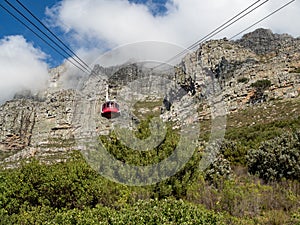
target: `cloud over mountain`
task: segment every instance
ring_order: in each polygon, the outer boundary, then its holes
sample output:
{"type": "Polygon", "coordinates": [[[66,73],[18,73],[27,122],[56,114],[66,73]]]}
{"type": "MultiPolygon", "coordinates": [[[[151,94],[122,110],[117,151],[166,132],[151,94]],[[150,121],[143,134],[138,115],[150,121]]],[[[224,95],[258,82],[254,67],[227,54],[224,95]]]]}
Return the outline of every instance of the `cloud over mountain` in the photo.
{"type": "MultiPolygon", "coordinates": [[[[204,36],[212,30],[254,2],[253,0],[212,0],[208,1],[198,0],[168,0],[165,4],[166,11],[162,14],[153,12],[153,1],[148,1],[150,4],[138,4],[131,1],[123,0],[63,0],[54,7],[47,10],[52,22],[63,29],[65,32],[70,33],[77,44],[85,46],[90,46],[91,42],[96,46],[100,46],[104,48],[108,48],[134,42],[147,40],[171,42],[180,45],[187,46],[204,36]]],[[[300,18],[299,10],[300,6],[300,2],[294,2],[293,4],[256,27],[262,26],[269,28],[277,32],[286,32],[296,36],[300,35],[299,31],[300,25],[296,25],[292,22],[300,18]]],[[[281,0],[268,2],[244,19],[237,23],[229,29],[221,33],[217,37],[230,37],[266,15],[288,1],[281,0]]]]}
{"type": "Polygon", "coordinates": [[[1,78],[0,87],[0,104],[9,99],[13,97],[16,92],[21,91],[25,89],[33,91],[36,91],[44,87],[47,81],[48,75],[47,69],[47,64],[43,61],[46,57],[45,53],[40,50],[35,48],[32,44],[27,42],[22,36],[9,36],[0,40],[0,80],[1,78]]]}

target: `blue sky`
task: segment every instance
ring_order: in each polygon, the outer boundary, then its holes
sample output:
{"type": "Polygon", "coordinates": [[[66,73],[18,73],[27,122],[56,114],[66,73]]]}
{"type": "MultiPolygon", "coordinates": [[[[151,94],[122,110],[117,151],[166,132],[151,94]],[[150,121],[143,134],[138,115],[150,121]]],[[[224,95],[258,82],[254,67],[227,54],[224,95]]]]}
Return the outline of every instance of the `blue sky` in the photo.
{"type": "MultiPolygon", "coordinates": [[[[61,63],[62,57],[49,47],[41,40],[37,37],[29,30],[11,16],[5,11],[1,7],[0,12],[0,40],[5,36],[16,35],[23,35],[29,42],[33,42],[35,47],[39,48],[47,54],[49,55],[47,61],[52,65],[57,65],[61,63]]],[[[35,14],[38,18],[43,19],[45,18],[45,8],[50,7],[60,1],[58,0],[22,0],[21,2],[35,14]]],[[[16,2],[12,0],[9,1],[16,6],[18,6],[16,2]]],[[[56,29],[55,32],[59,33],[59,29],[56,29]]],[[[2,1],[1,1],[3,5],[8,6],[2,1]]]]}
{"type": "MultiPolygon", "coordinates": [[[[167,11],[166,4],[167,0],[152,0],[153,7],[149,7],[149,8],[153,15],[159,15],[163,14],[162,15],[167,11]]],[[[149,4],[149,1],[147,0],[128,0],[131,2],[139,4],[143,4],[147,5],[148,2],[149,4]]]]}
{"type": "MultiPolygon", "coordinates": [[[[36,48],[39,48],[48,55],[47,59],[47,63],[52,67],[60,65],[64,59],[64,58],[46,44],[34,34],[20,23],[14,18],[1,8],[0,9],[0,40],[5,36],[16,35],[20,35],[24,36],[26,40],[33,43],[36,48]]],[[[34,13],[37,17],[43,21],[47,18],[45,14],[46,7],[51,8],[61,0],[21,0],[22,3],[34,13]]],[[[151,0],[153,7],[149,7],[149,9],[153,15],[163,15],[167,10],[165,6],[166,0],[151,0]]],[[[51,27],[51,30],[56,34],[64,41],[69,45],[69,41],[67,37],[63,34],[59,28],[51,27]]],[[[140,4],[148,5],[149,0],[129,0],[129,2],[140,4]]],[[[19,7],[18,3],[13,0],[9,0],[14,6],[21,10],[21,7],[19,7]]],[[[1,1],[4,6],[8,5],[3,1],[1,1]]],[[[23,14],[26,12],[22,10],[23,14]]],[[[32,27],[29,23],[30,27],[32,27]]]]}

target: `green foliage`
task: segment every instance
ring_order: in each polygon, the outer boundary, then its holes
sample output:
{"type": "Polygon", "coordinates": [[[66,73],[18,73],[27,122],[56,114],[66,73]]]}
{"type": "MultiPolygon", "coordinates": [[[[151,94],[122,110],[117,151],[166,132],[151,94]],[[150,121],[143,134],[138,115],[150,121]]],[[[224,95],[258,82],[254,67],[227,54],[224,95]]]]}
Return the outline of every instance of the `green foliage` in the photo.
{"type": "Polygon", "coordinates": [[[30,207],[47,206],[59,209],[64,208],[71,209],[76,208],[81,209],[85,207],[92,207],[100,203],[104,205],[113,205],[115,201],[119,198],[121,187],[104,179],[100,179],[101,177],[81,159],[77,159],[76,162],[71,161],[51,166],[42,165],[37,161],[33,161],[29,164],[25,164],[19,169],[11,171],[7,170],[0,173],[0,178],[1,182],[0,187],[1,191],[0,198],[0,208],[5,209],[9,215],[14,213],[18,213],[23,209],[25,210],[30,207]]]}
{"type": "MultiPolygon", "coordinates": [[[[189,203],[186,203],[181,200],[163,199],[165,200],[151,200],[146,202],[144,201],[139,201],[131,207],[125,208],[121,210],[121,220],[125,224],[221,224],[222,217],[215,213],[207,211],[203,207],[194,205],[189,203]]],[[[117,219],[116,222],[120,221],[120,219],[117,219]]]]}
{"type": "Polygon", "coordinates": [[[184,198],[186,195],[187,190],[188,186],[192,184],[198,176],[199,172],[198,167],[200,159],[201,158],[199,154],[195,153],[189,161],[185,164],[184,168],[183,168],[174,175],[171,177],[154,185],[152,185],[152,197],[156,198],[161,199],[171,196],[172,196],[178,199],[184,198]]]}
{"type": "Polygon", "coordinates": [[[230,164],[230,162],[226,159],[224,157],[221,153],[215,160],[209,167],[209,168],[205,170],[205,179],[213,183],[215,183],[222,179],[228,179],[230,178],[232,174],[232,170],[230,164]]]}
{"type": "Polygon", "coordinates": [[[240,83],[248,83],[249,81],[249,79],[245,77],[240,77],[242,78],[238,78],[237,81],[240,83]]]}
{"type": "MultiPolygon", "coordinates": [[[[156,164],[169,157],[174,151],[177,146],[179,141],[184,142],[183,138],[180,139],[178,132],[173,130],[171,125],[167,125],[165,137],[159,145],[152,150],[140,151],[133,150],[125,145],[118,139],[116,134],[112,132],[109,137],[105,136],[100,137],[101,141],[104,145],[107,151],[117,159],[127,164],[142,166],[151,165],[156,164]]],[[[161,199],[170,196],[172,196],[178,199],[184,197],[188,186],[193,180],[198,171],[197,169],[200,158],[200,154],[194,154],[183,167],[175,175],[149,187],[152,191],[151,197],[161,199]]],[[[150,132],[148,127],[150,119],[141,122],[135,134],[137,138],[144,139],[151,135],[155,135],[150,132]]],[[[168,164],[166,168],[160,168],[166,171],[171,171],[174,165],[178,165],[179,160],[185,159],[186,155],[174,155],[172,163],[168,164]]],[[[188,148],[189,144],[188,142],[184,147],[188,148]]],[[[186,154],[184,153],[177,153],[180,154],[186,154]]]]}
{"type": "Polygon", "coordinates": [[[214,224],[224,224],[222,215],[221,214],[206,210],[203,206],[198,206],[179,200],[166,199],[164,200],[137,201],[134,205],[124,207],[119,210],[98,205],[93,208],[84,208],[83,210],[75,209],[66,209],[54,210],[48,207],[34,207],[27,211],[23,211],[18,215],[13,215],[8,217],[4,214],[6,224],[76,224],[154,224],[205,224],[209,225],[214,224]]]}
{"type": "MultiPolygon", "coordinates": [[[[264,123],[257,124],[250,126],[246,126],[238,128],[229,128],[226,132],[225,138],[229,140],[237,142],[239,147],[248,149],[253,148],[258,148],[263,141],[270,140],[284,133],[292,131],[300,128],[300,117],[296,118],[287,120],[281,120],[275,121],[268,123],[262,124],[264,123]]],[[[242,154],[246,150],[242,150],[242,154]]]]}
{"type": "Polygon", "coordinates": [[[290,224],[296,225],[300,225],[300,211],[298,212],[293,214],[291,219],[291,223],[290,224]]]}
{"type": "Polygon", "coordinates": [[[257,174],[266,181],[279,180],[283,178],[300,180],[300,151],[299,153],[300,145],[300,133],[299,131],[292,134],[290,133],[284,134],[281,136],[272,140],[264,142],[259,148],[249,151],[247,158],[248,162],[249,172],[257,174]]]}
{"type": "Polygon", "coordinates": [[[227,212],[232,216],[246,219],[246,221],[240,220],[235,220],[231,216],[229,224],[274,224],[270,221],[285,221],[279,224],[284,224],[291,219],[291,215],[297,216],[297,210],[299,210],[299,194],[297,194],[300,186],[299,182],[295,181],[283,181],[279,183],[265,184],[261,184],[259,180],[252,176],[236,177],[236,176],[229,180],[223,179],[217,179],[218,185],[212,185],[206,182],[205,183],[204,175],[199,175],[197,182],[194,182],[189,188],[187,192],[187,200],[199,204],[203,204],[208,208],[217,211],[227,212]],[[273,214],[276,210],[277,214],[273,214]]]}
{"type": "Polygon", "coordinates": [[[229,140],[225,139],[222,143],[219,150],[219,155],[221,155],[221,157],[227,160],[230,165],[235,165],[233,166],[240,165],[245,165],[246,163],[246,161],[245,156],[247,152],[247,148],[239,141],[233,140],[229,140]]]}
{"type": "MultiPolygon", "coordinates": [[[[170,125],[166,129],[166,133],[164,138],[156,148],[145,151],[140,151],[134,150],[122,143],[122,141],[118,138],[116,133],[112,132],[109,136],[100,136],[100,140],[104,145],[107,151],[111,154],[117,159],[128,164],[136,165],[141,166],[157,163],[166,158],[171,154],[177,146],[179,139],[179,134],[173,131],[170,125]]],[[[149,126],[151,119],[151,118],[140,122],[136,132],[128,131],[127,129],[121,130],[122,134],[125,136],[127,141],[134,143],[134,140],[129,139],[133,136],[140,140],[144,140],[151,135],[156,136],[158,140],[162,135],[151,133],[149,126]]]]}
{"type": "Polygon", "coordinates": [[[174,176],[158,184],[147,187],[128,187],[110,182],[96,174],[82,159],[78,154],[75,159],[68,162],[49,166],[40,164],[36,161],[26,164],[22,168],[15,170],[8,170],[0,172],[0,212],[1,224],[255,224],[253,220],[264,221],[258,223],[264,224],[268,221],[287,221],[291,216],[283,211],[289,210],[294,216],[293,221],[297,221],[297,213],[293,213],[299,206],[299,197],[297,193],[300,187],[299,183],[286,182],[279,184],[275,183],[270,186],[260,184],[249,178],[241,180],[233,176],[230,180],[221,177],[216,180],[217,185],[212,186],[197,169],[199,157],[196,153],[186,167],[174,176]],[[203,205],[215,211],[210,211],[201,206],[203,205]],[[271,214],[275,209],[279,213],[275,215],[271,214]],[[179,200],[165,198],[168,196],[174,197],[179,200]],[[213,212],[221,210],[222,214],[213,212]],[[259,218],[263,211],[265,216],[259,218]],[[186,198],[187,202],[181,200],[186,198]]]}
{"type": "Polygon", "coordinates": [[[251,87],[255,88],[259,90],[264,90],[270,87],[271,85],[271,81],[266,79],[262,79],[264,80],[258,80],[255,82],[251,84],[251,87]]]}

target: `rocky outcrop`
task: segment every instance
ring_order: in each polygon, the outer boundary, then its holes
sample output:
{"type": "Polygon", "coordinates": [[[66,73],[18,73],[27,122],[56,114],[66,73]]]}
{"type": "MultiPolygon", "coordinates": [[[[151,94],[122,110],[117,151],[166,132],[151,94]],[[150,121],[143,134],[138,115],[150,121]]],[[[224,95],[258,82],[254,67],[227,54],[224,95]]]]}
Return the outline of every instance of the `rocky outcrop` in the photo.
{"type": "Polygon", "coordinates": [[[272,33],[272,31],[268,29],[264,29],[260,28],[250,33],[246,34],[240,39],[235,42],[241,46],[250,49],[258,55],[268,55],[272,54],[273,56],[278,55],[281,53],[285,53],[294,54],[298,49],[297,44],[299,44],[299,38],[295,39],[291,36],[287,34],[276,34],[272,33]]]}
{"type": "Polygon", "coordinates": [[[244,35],[242,39],[236,41],[220,40],[213,40],[202,44],[198,50],[185,56],[176,70],[176,77],[177,83],[189,90],[195,90],[190,93],[200,98],[208,95],[207,88],[214,81],[220,89],[224,100],[228,107],[229,111],[233,111],[245,106],[273,99],[295,98],[299,96],[300,74],[299,66],[300,58],[300,39],[295,39],[288,35],[273,34],[270,30],[259,29],[251,33],[244,35]],[[260,80],[270,81],[270,85],[262,91],[256,84],[260,80]]]}

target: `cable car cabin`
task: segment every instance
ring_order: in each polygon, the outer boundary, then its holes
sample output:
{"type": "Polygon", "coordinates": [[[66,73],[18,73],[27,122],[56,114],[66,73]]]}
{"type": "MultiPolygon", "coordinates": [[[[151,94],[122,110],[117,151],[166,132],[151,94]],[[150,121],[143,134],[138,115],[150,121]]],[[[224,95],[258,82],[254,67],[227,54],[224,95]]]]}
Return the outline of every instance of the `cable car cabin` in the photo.
{"type": "Polygon", "coordinates": [[[119,116],[120,114],[119,104],[113,101],[109,101],[105,102],[102,106],[101,112],[101,116],[102,116],[108,119],[115,118],[119,116]]]}

